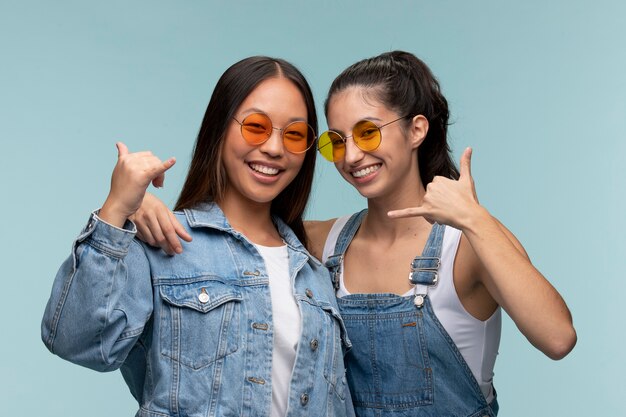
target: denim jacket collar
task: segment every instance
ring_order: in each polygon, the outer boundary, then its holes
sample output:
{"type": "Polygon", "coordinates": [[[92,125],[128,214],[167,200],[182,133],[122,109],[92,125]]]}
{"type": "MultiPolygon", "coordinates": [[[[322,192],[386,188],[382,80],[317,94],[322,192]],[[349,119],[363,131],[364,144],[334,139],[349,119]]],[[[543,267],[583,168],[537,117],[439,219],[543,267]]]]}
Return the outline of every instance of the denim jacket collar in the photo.
{"type": "MultiPolygon", "coordinates": [[[[195,208],[183,209],[188,222],[191,227],[206,227],[220,230],[235,235],[242,235],[231,226],[219,205],[214,202],[208,202],[200,205],[195,208]]],[[[272,219],[281,237],[290,249],[300,252],[308,256],[309,260],[317,265],[321,265],[321,262],[311,255],[306,249],[291,229],[282,219],[275,215],[272,215],[272,219]]]]}

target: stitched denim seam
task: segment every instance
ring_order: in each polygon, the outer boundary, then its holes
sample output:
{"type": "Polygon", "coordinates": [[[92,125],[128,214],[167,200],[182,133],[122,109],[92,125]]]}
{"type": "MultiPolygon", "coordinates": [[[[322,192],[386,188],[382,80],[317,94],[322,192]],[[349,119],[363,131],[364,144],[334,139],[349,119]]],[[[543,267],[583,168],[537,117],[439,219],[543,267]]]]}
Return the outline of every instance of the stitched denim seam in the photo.
{"type": "Polygon", "coordinates": [[[146,326],[143,326],[143,327],[126,331],[120,334],[120,335],[117,340],[120,341],[126,339],[135,337],[141,334],[146,326]]]}
{"type": "Polygon", "coordinates": [[[116,249],[109,245],[103,242],[94,239],[89,236],[84,242],[100,252],[112,257],[119,259],[124,258],[128,254],[128,250],[122,250],[116,249]]]}

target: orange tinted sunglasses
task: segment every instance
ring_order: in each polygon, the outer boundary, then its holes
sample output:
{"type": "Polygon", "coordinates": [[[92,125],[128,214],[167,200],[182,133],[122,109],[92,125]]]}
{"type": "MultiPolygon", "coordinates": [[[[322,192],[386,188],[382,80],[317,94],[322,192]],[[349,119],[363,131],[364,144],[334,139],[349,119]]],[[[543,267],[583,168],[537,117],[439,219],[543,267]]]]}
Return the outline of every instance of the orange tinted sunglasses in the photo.
{"type": "Polygon", "coordinates": [[[273,130],[281,131],[284,146],[286,150],[292,153],[297,154],[305,153],[313,144],[316,138],[314,129],[305,121],[294,121],[282,128],[278,128],[274,127],[270,118],[265,113],[253,113],[245,117],[242,121],[232,117],[241,127],[241,133],[244,140],[251,145],[257,146],[266,142],[270,137],[273,130]]]}

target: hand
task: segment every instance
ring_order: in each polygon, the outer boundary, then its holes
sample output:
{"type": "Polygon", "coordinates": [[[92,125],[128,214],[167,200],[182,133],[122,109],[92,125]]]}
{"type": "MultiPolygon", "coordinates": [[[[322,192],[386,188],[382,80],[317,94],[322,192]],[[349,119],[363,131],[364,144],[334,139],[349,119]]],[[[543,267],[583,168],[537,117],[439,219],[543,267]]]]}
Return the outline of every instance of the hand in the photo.
{"type": "Polygon", "coordinates": [[[131,220],[137,225],[137,237],[151,246],[159,247],[169,255],[179,254],[182,253],[182,246],[179,238],[189,242],[193,239],[192,238],[170,210],[162,201],[150,193],[146,193],[138,210],[131,216],[131,220]]]}
{"type": "Polygon", "coordinates": [[[471,162],[472,148],[466,148],[460,160],[460,175],[458,181],[439,176],[435,177],[432,182],[427,185],[423,201],[421,206],[388,212],[388,217],[397,218],[421,216],[431,223],[435,222],[448,225],[463,230],[469,220],[481,207],[478,202],[473,179],[471,175],[471,162]]]}
{"type": "Polygon", "coordinates": [[[171,158],[163,162],[150,152],[142,152],[130,153],[125,144],[119,141],[116,145],[118,152],[118,160],[112,175],[110,192],[100,211],[100,217],[105,221],[117,227],[123,227],[125,222],[140,206],[147,188],[151,183],[156,187],[163,186],[165,172],[175,164],[175,159],[171,158]]]}

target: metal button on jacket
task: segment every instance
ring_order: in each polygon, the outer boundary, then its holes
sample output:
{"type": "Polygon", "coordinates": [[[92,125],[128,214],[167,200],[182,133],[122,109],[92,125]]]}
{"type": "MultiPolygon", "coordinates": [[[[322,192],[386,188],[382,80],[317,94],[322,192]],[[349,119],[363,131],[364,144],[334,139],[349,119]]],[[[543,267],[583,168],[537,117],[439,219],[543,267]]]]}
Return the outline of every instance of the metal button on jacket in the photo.
{"type": "Polygon", "coordinates": [[[319,343],[317,339],[312,339],[310,343],[310,346],[313,351],[317,350],[319,343]]]}
{"type": "Polygon", "coordinates": [[[308,394],[305,393],[301,395],[301,402],[302,406],[306,406],[307,405],[309,401],[309,398],[308,394]]]}

